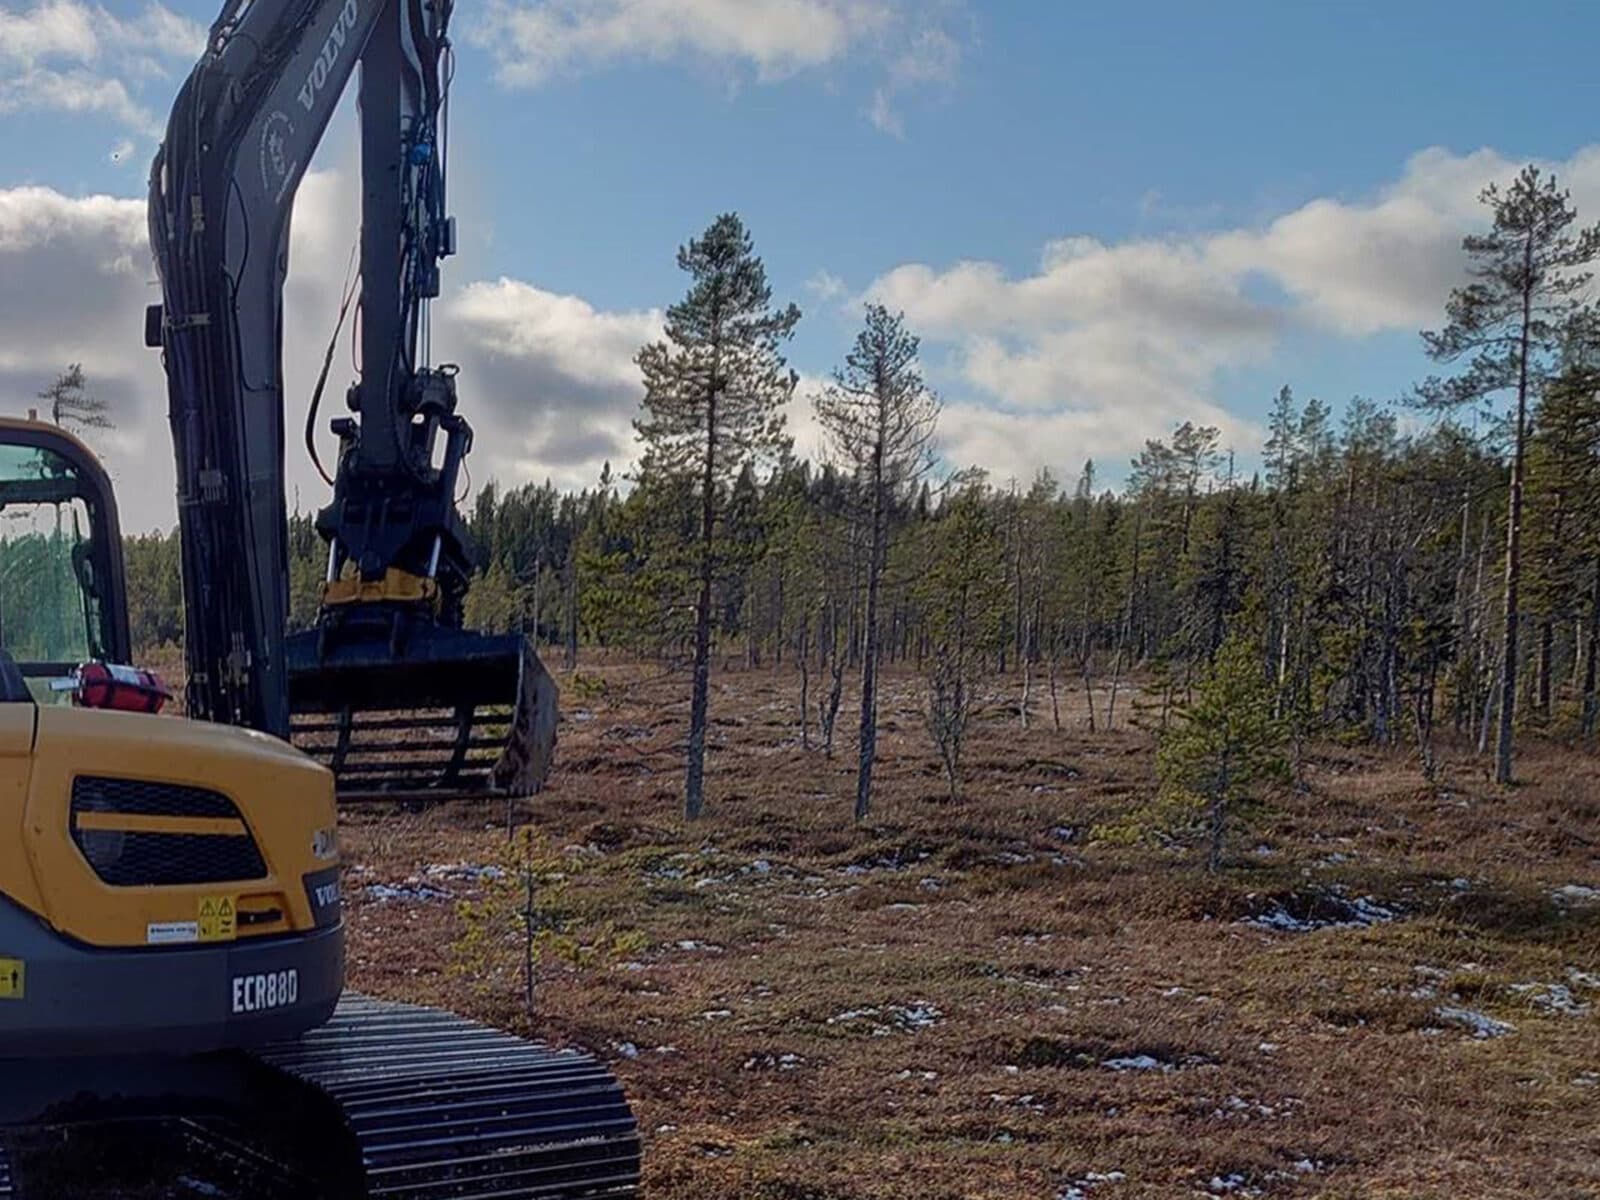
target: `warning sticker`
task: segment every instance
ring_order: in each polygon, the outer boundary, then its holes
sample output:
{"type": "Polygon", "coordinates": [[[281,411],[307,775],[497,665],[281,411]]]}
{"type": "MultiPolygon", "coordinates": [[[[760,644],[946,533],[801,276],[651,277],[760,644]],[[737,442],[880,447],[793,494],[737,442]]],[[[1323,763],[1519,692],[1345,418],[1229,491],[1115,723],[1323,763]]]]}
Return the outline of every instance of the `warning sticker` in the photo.
{"type": "Polygon", "coordinates": [[[237,896],[202,896],[199,907],[198,934],[200,941],[219,941],[234,940],[237,935],[236,914],[237,896]]]}
{"type": "Polygon", "coordinates": [[[25,960],[10,958],[0,958],[0,1000],[22,1000],[25,994],[25,960]]]}
{"type": "Polygon", "coordinates": [[[201,936],[199,923],[195,921],[152,922],[147,925],[147,943],[153,945],[199,942],[201,936]]]}

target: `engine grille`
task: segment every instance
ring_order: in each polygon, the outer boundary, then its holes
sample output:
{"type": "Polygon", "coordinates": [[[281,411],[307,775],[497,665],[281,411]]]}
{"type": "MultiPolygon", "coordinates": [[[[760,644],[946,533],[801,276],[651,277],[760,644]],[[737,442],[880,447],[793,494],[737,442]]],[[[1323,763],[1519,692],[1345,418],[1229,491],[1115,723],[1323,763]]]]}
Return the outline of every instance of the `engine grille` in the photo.
{"type": "Polygon", "coordinates": [[[74,779],[72,805],[74,817],[83,812],[114,813],[126,815],[228,819],[240,819],[239,810],[228,797],[212,790],[157,782],[93,776],[80,776],[74,779]]]}
{"type": "Polygon", "coordinates": [[[85,775],[74,780],[71,811],[73,841],[102,882],[118,887],[187,885],[253,881],[267,877],[267,869],[260,850],[234,803],[222,793],[194,787],[85,775]],[[166,831],[139,827],[146,818],[194,818],[223,824],[217,832],[166,831]],[[119,828],[116,818],[127,818],[128,828],[119,828]]]}

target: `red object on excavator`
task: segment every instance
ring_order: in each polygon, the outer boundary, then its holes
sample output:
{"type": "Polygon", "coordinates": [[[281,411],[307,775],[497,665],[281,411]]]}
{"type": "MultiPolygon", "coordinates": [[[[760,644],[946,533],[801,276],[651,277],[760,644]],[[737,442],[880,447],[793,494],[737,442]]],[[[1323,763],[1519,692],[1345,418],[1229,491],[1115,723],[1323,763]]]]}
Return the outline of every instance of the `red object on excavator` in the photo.
{"type": "Polygon", "coordinates": [[[73,694],[74,703],[81,707],[153,714],[159,713],[173,695],[159,675],[151,671],[128,666],[99,663],[88,663],[79,668],[76,677],[76,688],[73,694]]]}

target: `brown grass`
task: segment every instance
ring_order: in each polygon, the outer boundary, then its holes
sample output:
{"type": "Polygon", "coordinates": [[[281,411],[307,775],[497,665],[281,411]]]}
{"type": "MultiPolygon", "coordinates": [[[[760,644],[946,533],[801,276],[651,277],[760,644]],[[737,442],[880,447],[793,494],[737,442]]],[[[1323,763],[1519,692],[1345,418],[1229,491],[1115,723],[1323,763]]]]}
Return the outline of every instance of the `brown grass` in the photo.
{"type": "Polygon", "coordinates": [[[1310,795],[1288,798],[1273,824],[1240,841],[1239,866],[1211,879],[1180,851],[1093,845],[1086,832],[1144,802],[1152,788],[1151,740],[1134,729],[1088,734],[1080,695],[1068,707],[1066,732],[1051,729],[1047,697],[1029,733],[998,703],[976,733],[965,802],[950,805],[918,715],[919,686],[908,676],[888,682],[876,813],[854,828],[850,737],[834,762],[799,748],[789,672],[721,673],[714,681],[709,817],[691,830],[678,817],[686,677],[596,663],[566,683],[561,768],[532,817],[574,864],[567,901],[577,913],[643,931],[651,945],[630,962],[590,972],[544,967],[537,1017],[525,1016],[514,976],[469,982],[450,970],[460,921],[448,902],[376,902],[364,887],[418,875],[428,864],[493,861],[506,842],[501,811],[461,805],[418,815],[362,809],[346,817],[354,985],[387,997],[437,1004],[606,1056],[626,1083],[646,1135],[646,1194],[659,1200],[1088,1197],[1098,1200],[1200,1194],[1351,1197],[1600,1196],[1600,908],[1558,901],[1556,888],[1600,882],[1600,765],[1578,754],[1545,748],[1522,763],[1529,784],[1501,793],[1463,752],[1447,753],[1446,782],[1429,789],[1405,757],[1331,748],[1312,766],[1310,795]],[[1393,908],[1401,919],[1368,927],[1275,933],[1240,920],[1280,909],[1311,917],[1336,912],[1340,894],[1393,908]],[[1515,1032],[1485,1040],[1437,1015],[1446,1004],[1513,1024],[1515,1032]],[[1589,1012],[1564,1016],[1541,1007],[1524,983],[1564,984],[1589,1012]],[[1106,1062],[1145,1055],[1158,1069],[1115,1071],[1106,1062]]]}

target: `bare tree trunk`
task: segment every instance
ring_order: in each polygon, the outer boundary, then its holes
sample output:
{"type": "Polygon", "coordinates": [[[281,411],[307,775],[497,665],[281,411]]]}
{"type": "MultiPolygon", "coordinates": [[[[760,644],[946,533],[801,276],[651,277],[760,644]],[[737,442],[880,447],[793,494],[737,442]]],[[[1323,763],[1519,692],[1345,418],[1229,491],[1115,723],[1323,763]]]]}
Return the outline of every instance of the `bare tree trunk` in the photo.
{"type": "Polygon", "coordinates": [[[1023,675],[1021,699],[1019,713],[1022,730],[1028,730],[1030,726],[1030,710],[1033,670],[1032,658],[1030,654],[1025,654],[1022,659],[1023,667],[1023,675]]]}
{"type": "MultiPolygon", "coordinates": [[[[870,814],[872,777],[876,754],[877,678],[879,643],[878,615],[882,569],[885,557],[886,527],[886,486],[883,476],[883,443],[881,437],[874,447],[872,487],[873,491],[869,553],[860,711],[858,772],[854,817],[859,823],[870,814]]],[[[884,419],[880,400],[880,426],[884,419]]]]}
{"type": "Polygon", "coordinates": [[[1085,698],[1088,709],[1089,729],[1091,733],[1097,732],[1097,716],[1093,692],[1092,661],[1093,657],[1092,652],[1085,655],[1083,659],[1083,677],[1085,698]]]}
{"type": "Polygon", "coordinates": [[[822,701],[821,729],[823,734],[825,755],[831,759],[833,755],[834,734],[837,715],[842,701],[843,681],[846,668],[846,659],[837,646],[830,661],[831,681],[830,691],[822,701]]]}
{"type": "Polygon", "coordinates": [[[810,667],[808,651],[809,633],[809,615],[802,615],[797,650],[797,657],[801,678],[801,684],[799,702],[802,750],[810,750],[809,727],[809,707],[810,667]]]}
{"type": "Polygon", "coordinates": [[[1597,719],[1600,715],[1600,705],[1597,701],[1597,669],[1600,665],[1600,559],[1595,562],[1595,580],[1591,600],[1591,609],[1587,639],[1586,664],[1583,688],[1582,723],[1582,734],[1586,747],[1592,751],[1595,747],[1597,719]]]}
{"type": "Polygon", "coordinates": [[[1537,687],[1536,706],[1540,715],[1547,719],[1551,716],[1553,695],[1554,623],[1553,617],[1547,615],[1541,622],[1539,634],[1539,657],[1537,673],[1537,687]]]}
{"type": "Polygon", "coordinates": [[[1527,441],[1528,363],[1533,301],[1532,266],[1534,232],[1531,228],[1526,236],[1523,271],[1524,281],[1516,417],[1508,514],[1503,668],[1495,781],[1504,785],[1513,782],[1513,764],[1517,677],[1519,653],[1522,524],[1527,441]]]}
{"type": "Polygon", "coordinates": [[[568,577],[567,584],[565,634],[566,633],[565,662],[566,670],[576,670],[578,654],[578,628],[579,616],[577,566],[576,560],[573,556],[569,562],[567,572],[568,577]]]}
{"type": "Polygon", "coordinates": [[[702,500],[699,567],[699,584],[696,606],[693,676],[685,792],[685,818],[690,821],[698,820],[704,809],[704,783],[710,668],[716,473],[715,475],[717,394],[714,389],[709,397],[706,432],[706,452],[702,481],[702,500]]]}
{"type": "Polygon", "coordinates": [[[1131,632],[1141,563],[1142,529],[1144,510],[1142,503],[1136,513],[1133,543],[1133,556],[1129,587],[1121,620],[1119,626],[1112,681],[1108,705],[1106,726],[1108,731],[1114,729],[1115,711],[1121,677],[1125,649],[1131,632]]]}
{"type": "MultiPolygon", "coordinates": [[[[1494,726],[1494,715],[1496,711],[1496,703],[1501,693],[1493,684],[1486,689],[1478,739],[1477,752],[1480,756],[1488,754],[1491,731],[1494,726]]],[[[1497,658],[1491,669],[1497,677],[1501,670],[1501,659],[1497,658]]]]}
{"type": "Polygon", "coordinates": [[[1058,734],[1062,728],[1059,701],[1058,682],[1058,659],[1053,645],[1048,660],[1048,672],[1053,724],[1054,729],[1058,734]]]}

